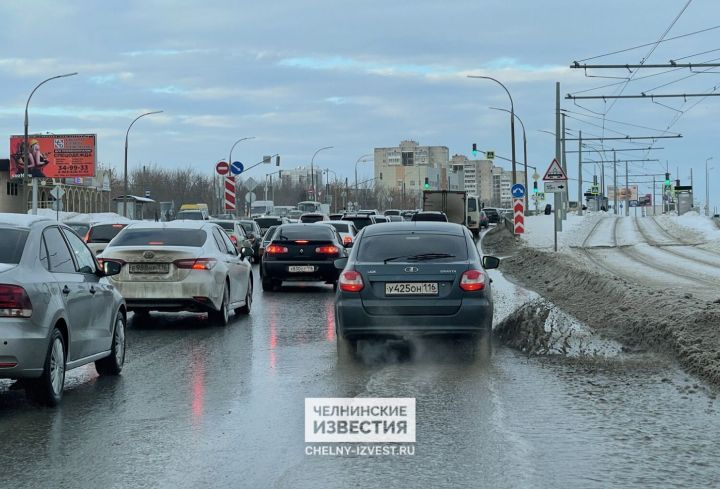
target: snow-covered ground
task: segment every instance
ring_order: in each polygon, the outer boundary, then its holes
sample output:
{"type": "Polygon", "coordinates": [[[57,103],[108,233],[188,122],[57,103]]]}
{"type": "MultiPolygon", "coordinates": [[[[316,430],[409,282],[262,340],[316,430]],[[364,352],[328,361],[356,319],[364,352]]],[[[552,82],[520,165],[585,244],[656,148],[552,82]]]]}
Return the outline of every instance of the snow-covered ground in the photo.
{"type": "MultiPolygon", "coordinates": [[[[606,213],[588,213],[583,216],[578,216],[573,213],[567,215],[567,220],[562,223],[563,231],[558,233],[558,249],[568,250],[571,246],[581,246],[583,241],[597,221],[606,215],[606,213]]],[[[543,215],[531,216],[526,217],[525,233],[521,237],[523,243],[534,248],[541,249],[554,249],[554,224],[552,215],[543,215]]]]}

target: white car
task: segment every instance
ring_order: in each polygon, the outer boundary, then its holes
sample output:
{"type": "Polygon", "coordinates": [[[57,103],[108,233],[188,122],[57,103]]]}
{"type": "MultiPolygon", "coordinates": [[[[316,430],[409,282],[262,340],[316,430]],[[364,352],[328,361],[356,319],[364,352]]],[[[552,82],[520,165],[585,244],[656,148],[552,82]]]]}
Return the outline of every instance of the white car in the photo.
{"type": "Polygon", "coordinates": [[[343,245],[347,246],[353,243],[358,232],[353,222],[345,220],[333,220],[329,221],[320,221],[315,224],[322,225],[329,225],[335,228],[341,237],[342,239],[343,245]]]}
{"type": "Polygon", "coordinates": [[[129,310],[139,314],[146,314],[152,311],[187,312],[207,312],[212,322],[226,326],[232,309],[237,314],[249,314],[252,302],[253,284],[251,265],[248,259],[253,250],[246,250],[243,256],[239,256],[236,248],[221,227],[214,223],[206,221],[172,221],[168,222],[142,222],[129,225],[114,238],[98,258],[102,262],[114,261],[122,264],[121,272],[110,279],[124,297],[129,310]]]}

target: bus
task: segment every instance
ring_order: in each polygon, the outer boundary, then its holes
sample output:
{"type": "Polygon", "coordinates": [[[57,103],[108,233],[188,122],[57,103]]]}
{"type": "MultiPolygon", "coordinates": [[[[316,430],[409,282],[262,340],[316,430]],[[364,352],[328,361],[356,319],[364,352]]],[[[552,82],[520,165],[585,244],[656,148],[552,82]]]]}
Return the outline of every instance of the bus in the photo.
{"type": "Polygon", "coordinates": [[[297,204],[297,209],[305,213],[316,213],[329,214],[330,209],[328,204],[324,204],[316,201],[302,201],[297,204]]]}

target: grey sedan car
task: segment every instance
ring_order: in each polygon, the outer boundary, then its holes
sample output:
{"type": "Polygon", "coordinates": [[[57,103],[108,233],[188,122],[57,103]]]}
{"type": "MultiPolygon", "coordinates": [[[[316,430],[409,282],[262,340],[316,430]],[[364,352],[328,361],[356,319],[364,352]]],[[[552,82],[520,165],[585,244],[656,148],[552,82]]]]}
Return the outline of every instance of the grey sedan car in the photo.
{"type": "Polygon", "coordinates": [[[481,258],[470,233],[465,227],[453,223],[431,222],[405,222],[365,227],[357,237],[349,258],[336,260],[336,266],[343,269],[338,282],[335,319],[339,354],[355,353],[357,340],[378,337],[404,339],[420,335],[434,335],[458,337],[468,341],[474,348],[481,340],[488,345],[493,315],[493,303],[490,282],[485,270],[499,266],[499,259],[489,256],[481,258]]]}
{"type": "Polygon", "coordinates": [[[66,370],[94,362],[99,375],[117,375],[122,371],[125,357],[125,335],[126,311],[124,299],[105,277],[120,272],[114,263],[100,269],[92,253],[83,241],[69,228],[49,219],[22,215],[0,214],[0,330],[0,378],[18,379],[30,398],[44,404],[54,406],[61,402],[66,370]]]}

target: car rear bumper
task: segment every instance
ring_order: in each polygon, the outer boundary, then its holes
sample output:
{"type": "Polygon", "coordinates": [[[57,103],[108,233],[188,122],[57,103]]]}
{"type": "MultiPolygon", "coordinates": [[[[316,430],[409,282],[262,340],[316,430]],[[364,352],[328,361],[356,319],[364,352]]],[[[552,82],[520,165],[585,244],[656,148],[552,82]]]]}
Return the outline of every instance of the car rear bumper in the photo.
{"type": "Polygon", "coordinates": [[[183,299],[126,299],[127,309],[135,312],[142,311],[183,312],[205,312],[218,310],[218,308],[210,299],[199,296],[197,298],[183,299]]]}
{"type": "Polygon", "coordinates": [[[270,261],[264,260],[261,265],[262,269],[261,271],[264,278],[287,281],[320,281],[333,282],[338,279],[340,271],[335,267],[334,262],[310,262],[288,261],[270,261]],[[289,272],[289,266],[314,266],[313,272],[289,272]]]}
{"type": "Polygon", "coordinates": [[[338,335],[345,338],[357,339],[381,336],[390,337],[406,337],[432,335],[477,335],[489,333],[492,327],[493,309],[492,302],[484,298],[472,299],[463,299],[463,304],[455,314],[438,316],[428,315],[370,315],[364,308],[360,299],[348,299],[341,296],[336,305],[336,327],[338,335]]]}
{"type": "Polygon", "coordinates": [[[28,320],[3,318],[0,322],[0,365],[16,364],[12,366],[0,367],[0,378],[37,378],[42,374],[49,344],[45,332],[31,332],[28,326],[28,320]]]}
{"type": "Polygon", "coordinates": [[[202,312],[212,309],[217,310],[220,306],[224,289],[221,284],[217,284],[209,277],[205,277],[201,280],[192,280],[192,275],[180,282],[115,282],[117,289],[125,299],[128,310],[184,311],[193,311],[202,312]]]}

